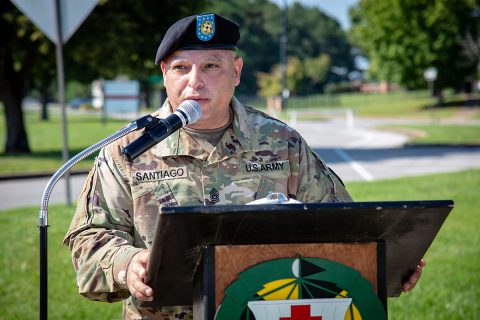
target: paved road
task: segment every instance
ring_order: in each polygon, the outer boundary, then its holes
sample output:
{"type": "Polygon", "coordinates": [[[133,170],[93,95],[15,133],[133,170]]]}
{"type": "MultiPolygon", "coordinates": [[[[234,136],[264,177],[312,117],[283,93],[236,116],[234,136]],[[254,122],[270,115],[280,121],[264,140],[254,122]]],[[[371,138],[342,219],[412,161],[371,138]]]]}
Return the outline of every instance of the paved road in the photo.
{"type": "MultiPolygon", "coordinates": [[[[304,136],[307,141],[337,173],[345,181],[368,181],[405,176],[422,175],[441,172],[449,172],[480,167],[480,147],[403,147],[407,139],[403,135],[373,130],[372,128],[379,124],[377,120],[356,120],[354,125],[341,119],[318,122],[304,122],[291,124],[304,136]]],[[[36,179],[0,181],[0,210],[14,207],[40,205],[42,195],[49,178],[38,178],[36,179]]],[[[56,186],[51,195],[50,204],[59,203],[65,203],[65,185],[62,179],[56,186]]],[[[79,196],[86,175],[72,176],[72,195],[75,200],[79,196]]]]}
{"type": "Polygon", "coordinates": [[[461,147],[454,146],[450,147],[441,146],[409,147],[404,144],[409,140],[404,135],[371,129],[385,123],[381,120],[356,120],[354,128],[348,126],[340,120],[333,120],[325,123],[302,123],[296,127],[304,136],[307,141],[312,147],[344,181],[370,181],[407,176],[414,176],[446,172],[451,172],[480,167],[480,147],[473,147],[469,146],[461,147]]]}

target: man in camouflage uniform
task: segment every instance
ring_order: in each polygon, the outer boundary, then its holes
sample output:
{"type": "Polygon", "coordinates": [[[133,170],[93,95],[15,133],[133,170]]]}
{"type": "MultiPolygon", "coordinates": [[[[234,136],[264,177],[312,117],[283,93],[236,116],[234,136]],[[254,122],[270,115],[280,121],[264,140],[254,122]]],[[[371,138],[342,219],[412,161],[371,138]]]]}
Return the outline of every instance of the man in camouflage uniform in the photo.
{"type": "Polygon", "coordinates": [[[156,218],[164,206],[244,204],[267,196],[269,192],[280,192],[303,202],[327,202],[352,201],[340,180],[310,148],[297,132],[282,122],[243,104],[233,97],[234,88],[239,84],[243,61],[235,53],[235,45],[239,38],[238,25],[218,15],[209,14],[184,18],[173,25],[167,32],[157,52],[156,63],[160,63],[169,100],[153,115],[166,119],[184,100],[197,100],[203,112],[200,120],[174,133],[134,160],[128,162],[121,149],[140,136],[138,132],[130,134],[101,150],[80,196],[76,213],[64,241],[70,247],[80,293],[90,299],[110,302],[124,300],[124,319],[192,319],[191,306],[165,308],[160,310],[139,307],[132,299],[151,301],[154,291],[144,283],[150,248],[155,234],[156,218]],[[202,25],[206,20],[208,28],[202,25]]]}

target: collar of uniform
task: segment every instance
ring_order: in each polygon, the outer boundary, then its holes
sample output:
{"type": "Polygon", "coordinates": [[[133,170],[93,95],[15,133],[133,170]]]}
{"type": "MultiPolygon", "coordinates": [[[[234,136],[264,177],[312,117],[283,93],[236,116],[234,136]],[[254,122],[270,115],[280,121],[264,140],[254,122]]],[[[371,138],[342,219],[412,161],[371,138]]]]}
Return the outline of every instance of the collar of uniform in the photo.
{"type": "Polygon", "coordinates": [[[233,97],[230,105],[233,111],[233,118],[231,127],[226,130],[222,138],[218,143],[213,152],[209,156],[207,160],[208,163],[214,163],[230,157],[234,154],[256,149],[255,145],[251,138],[252,134],[252,126],[249,121],[251,120],[248,116],[244,106],[235,98],[233,97]]]}
{"type": "MultiPolygon", "coordinates": [[[[208,157],[208,153],[200,147],[196,141],[187,134],[181,134],[182,130],[178,130],[152,148],[152,152],[159,157],[177,155],[187,155],[205,159],[208,157]]],[[[233,116],[233,129],[235,137],[239,142],[241,146],[245,150],[253,150],[254,148],[253,142],[251,139],[252,128],[246,111],[243,105],[233,96],[231,103],[234,115],[233,116]]],[[[171,105],[167,99],[161,108],[151,115],[164,119],[173,113],[171,105]]]]}
{"type": "MultiPolygon", "coordinates": [[[[178,130],[173,133],[164,140],[159,143],[150,151],[158,157],[162,157],[178,155],[186,155],[205,159],[208,157],[208,153],[199,146],[197,142],[182,130],[178,130]]],[[[168,100],[168,98],[161,108],[152,114],[153,116],[165,119],[174,112],[168,100]]]]}

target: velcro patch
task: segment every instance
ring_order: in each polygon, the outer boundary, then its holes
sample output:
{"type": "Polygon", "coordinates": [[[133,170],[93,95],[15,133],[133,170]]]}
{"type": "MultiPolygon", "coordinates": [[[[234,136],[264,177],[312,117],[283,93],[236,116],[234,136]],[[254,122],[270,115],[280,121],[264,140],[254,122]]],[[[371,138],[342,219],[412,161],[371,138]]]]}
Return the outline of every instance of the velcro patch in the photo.
{"type": "Polygon", "coordinates": [[[287,160],[283,160],[285,161],[280,161],[265,163],[254,162],[250,162],[242,164],[242,172],[247,173],[263,173],[270,172],[289,171],[289,161],[287,160]]]}
{"type": "Polygon", "coordinates": [[[174,179],[185,178],[188,176],[188,172],[187,167],[179,167],[177,168],[173,168],[161,170],[145,171],[138,171],[134,172],[132,177],[133,181],[138,183],[143,182],[159,181],[161,180],[174,179]]]}

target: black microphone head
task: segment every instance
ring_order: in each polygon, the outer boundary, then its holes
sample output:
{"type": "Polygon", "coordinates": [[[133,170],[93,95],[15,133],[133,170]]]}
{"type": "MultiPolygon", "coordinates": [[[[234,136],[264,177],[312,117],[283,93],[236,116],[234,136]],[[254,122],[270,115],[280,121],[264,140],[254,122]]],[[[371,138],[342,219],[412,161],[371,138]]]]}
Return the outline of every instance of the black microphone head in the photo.
{"type": "Polygon", "coordinates": [[[197,101],[193,100],[186,100],[181,103],[174,113],[175,113],[179,116],[182,121],[183,125],[189,124],[193,123],[197,121],[201,118],[201,107],[197,101]]]}

